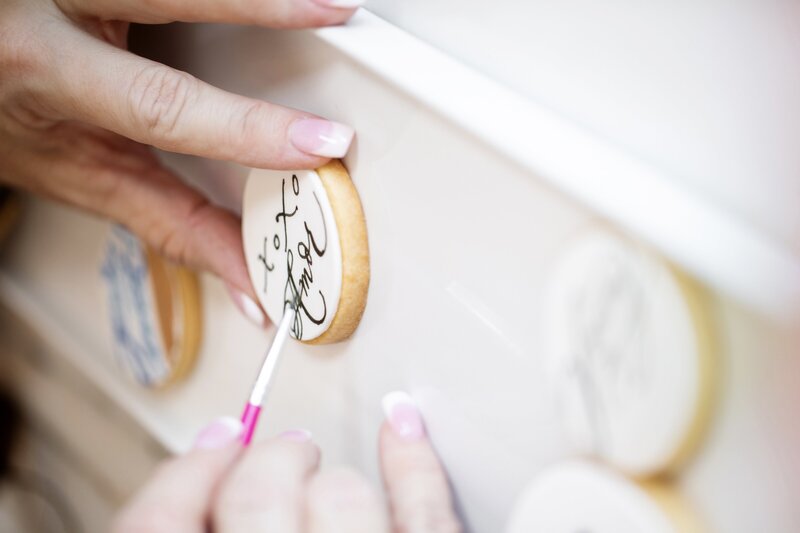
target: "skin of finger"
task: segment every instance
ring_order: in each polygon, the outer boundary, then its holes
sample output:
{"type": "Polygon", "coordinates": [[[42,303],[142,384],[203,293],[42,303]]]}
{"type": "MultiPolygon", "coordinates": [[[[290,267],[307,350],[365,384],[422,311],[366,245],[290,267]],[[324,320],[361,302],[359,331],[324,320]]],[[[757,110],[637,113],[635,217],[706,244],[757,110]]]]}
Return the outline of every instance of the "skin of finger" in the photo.
{"type": "Polygon", "coordinates": [[[10,182],[17,186],[85,209],[123,224],[165,257],[197,269],[210,271],[252,298],[256,298],[244,261],[239,218],[231,213],[209,203],[205,197],[185,184],[175,175],[161,165],[149,149],[139,144],[102,130],[75,123],[64,123],[42,132],[25,142],[18,137],[0,145],[0,155],[9,143],[15,148],[8,152],[8,167],[14,175],[10,182]]]}
{"type": "Polygon", "coordinates": [[[165,257],[195,268],[212,272],[252,298],[256,298],[245,263],[239,218],[227,211],[210,203],[206,198],[186,185],[167,169],[159,168],[137,179],[125,177],[109,205],[124,224],[165,257]]]}
{"type": "MultiPolygon", "coordinates": [[[[0,49],[0,69],[11,77],[0,79],[0,157],[3,161],[0,178],[3,182],[86,209],[128,226],[146,242],[171,259],[217,274],[242,292],[255,299],[243,257],[239,219],[232,214],[212,205],[159,164],[147,147],[96,127],[67,120],[63,111],[69,107],[47,99],[45,95],[54,91],[53,72],[57,72],[58,55],[77,34],[83,39],[96,40],[74,26],[51,4],[51,9],[34,9],[38,4],[14,1],[0,4],[0,33],[3,37],[3,45],[0,49]]],[[[75,96],[91,105],[92,93],[75,96]]],[[[313,165],[325,159],[311,158],[313,165]]],[[[70,53],[81,56],[77,48],[70,53]]]]}
{"type": "Polygon", "coordinates": [[[234,443],[224,448],[216,450],[196,450],[163,463],[149,481],[117,516],[111,530],[115,533],[205,533],[214,494],[222,480],[236,461],[242,449],[240,443],[234,443]]]}
{"type": "MultiPolygon", "coordinates": [[[[2,182],[79,207],[109,218],[130,228],[148,244],[169,258],[195,268],[212,271],[249,296],[255,298],[244,261],[239,220],[233,214],[212,205],[201,195],[187,186],[162,166],[147,147],[102,129],[53,116],[46,105],[40,105],[41,72],[44,64],[21,57],[15,59],[8,57],[9,50],[3,47],[0,60],[14,78],[10,86],[3,80],[0,84],[0,157],[3,161],[0,177],[2,182]],[[24,91],[19,86],[21,79],[35,88],[24,91]],[[20,97],[20,91],[29,95],[20,97]]],[[[64,33],[57,16],[47,24],[48,32],[64,33]]],[[[11,32],[9,38],[26,40],[26,36],[11,32]]],[[[26,9],[15,11],[14,17],[25,16],[26,9]]],[[[7,23],[0,20],[0,30],[7,23]]]]}
{"type": "Polygon", "coordinates": [[[389,528],[387,514],[383,503],[374,489],[364,477],[351,469],[343,467],[335,467],[316,474],[309,483],[307,501],[308,524],[307,533],[389,533],[389,528]]]}
{"type": "Polygon", "coordinates": [[[84,121],[140,142],[170,151],[235,162],[252,167],[280,169],[316,168],[327,162],[327,158],[310,155],[296,148],[289,138],[289,127],[295,120],[313,115],[262,101],[232,94],[209,85],[188,74],[134,55],[74,28],[58,31],[57,40],[44,35],[55,58],[48,91],[41,97],[60,118],[84,121]]]}
{"type": "Polygon", "coordinates": [[[394,530],[406,533],[461,533],[462,527],[454,512],[452,496],[446,474],[436,454],[427,438],[409,441],[399,438],[385,422],[380,431],[379,446],[381,467],[390,505],[394,530]]]}
{"type": "Polygon", "coordinates": [[[212,272],[252,298],[256,298],[245,264],[239,218],[227,211],[210,203],[206,198],[183,183],[173,174],[160,166],[138,176],[122,175],[115,190],[100,207],[109,216],[125,225],[161,254],[170,259],[197,269],[212,272]]]}
{"type": "Polygon", "coordinates": [[[65,19],[59,20],[58,12],[50,6],[43,8],[34,3],[23,0],[8,0],[0,3],[0,74],[0,103],[7,112],[8,100],[14,96],[29,92],[43,82],[43,78],[40,74],[50,66],[49,48],[38,38],[41,33],[51,30],[55,26],[61,25],[65,19]]]}
{"type": "Polygon", "coordinates": [[[356,10],[324,6],[311,0],[153,0],[146,2],[135,0],[54,0],[66,14],[80,17],[93,16],[108,20],[120,20],[143,23],[164,23],[176,21],[189,22],[215,22],[266,26],[274,28],[306,28],[340,24],[347,21],[356,10]]]}
{"type": "Polygon", "coordinates": [[[315,445],[309,442],[298,442],[282,439],[274,439],[263,443],[257,443],[250,446],[223,485],[216,500],[214,516],[215,533],[238,533],[244,531],[251,533],[305,533],[304,527],[305,490],[308,479],[317,470],[319,463],[319,451],[315,445]]]}

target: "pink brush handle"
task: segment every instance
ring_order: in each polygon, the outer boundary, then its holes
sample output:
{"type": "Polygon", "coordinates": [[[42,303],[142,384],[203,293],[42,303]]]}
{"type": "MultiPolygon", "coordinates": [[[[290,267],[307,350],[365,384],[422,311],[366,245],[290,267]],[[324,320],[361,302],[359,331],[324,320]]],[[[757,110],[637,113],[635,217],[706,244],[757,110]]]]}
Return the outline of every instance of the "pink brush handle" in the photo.
{"type": "Polygon", "coordinates": [[[248,403],[245,408],[241,418],[242,423],[244,428],[241,437],[242,444],[246,446],[251,442],[261,410],[261,406],[248,403]]]}

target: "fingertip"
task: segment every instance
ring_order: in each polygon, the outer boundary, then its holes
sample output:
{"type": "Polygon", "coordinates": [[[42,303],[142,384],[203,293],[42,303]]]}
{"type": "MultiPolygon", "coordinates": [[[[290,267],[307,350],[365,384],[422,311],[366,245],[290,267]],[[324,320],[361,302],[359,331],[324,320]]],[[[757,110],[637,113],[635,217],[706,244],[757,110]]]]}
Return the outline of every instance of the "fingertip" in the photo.
{"type": "Polygon", "coordinates": [[[392,520],[396,531],[426,531],[446,533],[460,533],[462,529],[454,510],[450,484],[446,473],[431,443],[425,435],[412,440],[405,439],[397,434],[390,421],[385,421],[380,429],[380,465],[392,512],[392,520]]]}
{"type": "Polygon", "coordinates": [[[303,117],[293,121],[288,128],[288,138],[294,147],[307,155],[325,158],[340,158],[345,156],[349,149],[355,133],[352,127],[341,123],[313,117],[303,117]]]}
{"type": "Polygon", "coordinates": [[[231,158],[233,160],[254,168],[260,168],[272,170],[283,170],[287,171],[302,170],[314,170],[328,163],[333,158],[313,155],[305,152],[296,147],[291,141],[287,141],[284,145],[283,152],[279,154],[252,155],[245,158],[231,158]]]}
{"type": "Polygon", "coordinates": [[[334,8],[341,9],[348,9],[354,11],[365,3],[365,0],[311,0],[315,3],[324,7],[334,8]]]}
{"type": "Polygon", "coordinates": [[[260,0],[251,0],[238,3],[233,22],[241,22],[241,19],[248,19],[252,23],[276,29],[300,29],[332,26],[346,23],[354,14],[363,1],[353,0],[286,0],[267,2],[260,0]]]}
{"type": "Polygon", "coordinates": [[[379,453],[382,463],[391,462],[393,457],[402,449],[405,442],[399,438],[397,436],[388,421],[384,421],[380,427],[378,443],[379,453]]]}
{"type": "Polygon", "coordinates": [[[424,423],[420,412],[411,396],[407,393],[402,391],[394,391],[385,395],[382,400],[382,405],[386,420],[394,434],[402,440],[413,441],[423,439],[426,433],[424,423]]]}
{"type": "Polygon", "coordinates": [[[265,328],[269,322],[266,315],[258,303],[250,296],[239,290],[226,280],[225,285],[231,300],[242,315],[259,328],[265,328]]]}
{"type": "Polygon", "coordinates": [[[230,417],[223,417],[214,421],[201,430],[194,442],[193,449],[199,449],[210,450],[223,448],[238,441],[239,437],[243,430],[243,426],[240,420],[230,417]]]}
{"type": "MultiPolygon", "coordinates": [[[[244,258],[243,251],[239,251],[239,253],[230,255],[227,263],[226,268],[212,272],[220,277],[230,289],[244,295],[252,301],[258,304],[258,298],[249,276],[246,265],[244,263],[244,258]]],[[[241,239],[238,244],[241,246],[241,239]]]]}
{"type": "Polygon", "coordinates": [[[427,436],[425,435],[418,439],[412,440],[408,440],[398,436],[396,430],[392,427],[391,423],[385,420],[382,423],[379,430],[379,445],[382,450],[390,448],[394,448],[403,447],[415,443],[427,443],[427,436]]]}
{"type": "MultiPolygon", "coordinates": [[[[252,167],[279,170],[313,169],[322,166],[333,157],[346,153],[352,140],[352,128],[294,109],[259,100],[242,99],[233,95],[231,118],[227,127],[230,134],[213,149],[219,151],[219,158],[231,160],[252,167]]],[[[232,96],[224,94],[225,99],[232,96]]]]}
{"type": "Polygon", "coordinates": [[[364,0],[306,0],[303,2],[296,2],[296,4],[303,5],[302,12],[299,16],[298,27],[318,27],[338,25],[346,23],[355,13],[360,6],[364,4],[364,0]]]}

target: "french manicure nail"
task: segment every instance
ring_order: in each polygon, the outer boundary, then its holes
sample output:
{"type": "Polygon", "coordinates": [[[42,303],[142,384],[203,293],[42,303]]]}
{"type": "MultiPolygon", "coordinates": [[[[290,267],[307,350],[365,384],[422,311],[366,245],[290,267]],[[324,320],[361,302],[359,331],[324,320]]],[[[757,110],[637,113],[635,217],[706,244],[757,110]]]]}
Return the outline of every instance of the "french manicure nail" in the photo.
{"type": "Polygon", "coordinates": [[[348,151],[354,135],[354,130],[346,125],[321,119],[309,118],[295,120],[289,127],[289,138],[296,148],[306,153],[323,157],[338,158],[343,157],[348,151]]]}
{"type": "Polygon", "coordinates": [[[425,434],[424,424],[421,416],[413,400],[407,393],[400,391],[395,391],[387,394],[383,397],[382,404],[386,418],[391,428],[396,435],[405,440],[416,440],[422,438],[425,434]]]}
{"type": "Polygon", "coordinates": [[[283,432],[279,436],[279,438],[295,442],[309,442],[312,438],[312,434],[310,431],[303,429],[294,429],[283,432]]]}
{"type": "Polygon", "coordinates": [[[233,302],[243,315],[256,325],[262,328],[266,326],[266,317],[257,303],[245,294],[235,288],[226,282],[226,287],[233,302]]]}
{"type": "Polygon", "coordinates": [[[365,0],[315,0],[317,4],[323,5],[327,7],[344,8],[354,8],[363,5],[365,0]]]}
{"type": "Polygon", "coordinates": [[[240,421],[230,417],[224,417],[216,420],[206,427],[200,432],[195,440],[193,448],[196,449],[209,450],[222,448],[232,443],[237,441],[242,431],[243,427],[240,421]]]}

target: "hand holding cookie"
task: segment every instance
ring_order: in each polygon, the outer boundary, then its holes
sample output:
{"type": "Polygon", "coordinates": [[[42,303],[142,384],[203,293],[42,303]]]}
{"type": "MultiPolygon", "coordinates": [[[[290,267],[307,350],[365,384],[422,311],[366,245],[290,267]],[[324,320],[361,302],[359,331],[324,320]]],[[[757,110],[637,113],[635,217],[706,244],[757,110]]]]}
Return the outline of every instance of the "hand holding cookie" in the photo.
{"type": "Polygon", "coordinates": [[[346,153],[353,135],[351,128],[306,113],[225,92],[184,73],[125,51],[129,23],[208,22],[241,23],[283,28],[302,28],[346,22],[359,2],[352,0],[277,0],[200,2],[185,0],[157,0],[143,3],[129,0],[10,0],[0,4],[0,132],[0,183],[66,202],[125,225],[155,250],[173,260],[217,274],[233,288],[238,298],[253,314],[255,297],[244,264],[238,218],[212,204],[157,161],[150,147],[266,168],[316,168],[346,153]]]}

